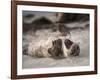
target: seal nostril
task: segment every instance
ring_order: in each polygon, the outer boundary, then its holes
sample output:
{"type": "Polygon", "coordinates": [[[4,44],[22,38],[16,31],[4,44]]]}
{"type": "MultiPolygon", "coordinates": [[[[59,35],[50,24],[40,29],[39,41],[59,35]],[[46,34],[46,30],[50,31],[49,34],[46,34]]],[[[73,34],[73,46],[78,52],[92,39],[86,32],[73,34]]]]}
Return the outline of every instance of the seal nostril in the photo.
{"type": "Polygon", "coordinates": [[[70,55],[74,56],[78,56],[80,52],[80,50],[79,45],[75,44],[72,46],[72,47],[70,55]]]}

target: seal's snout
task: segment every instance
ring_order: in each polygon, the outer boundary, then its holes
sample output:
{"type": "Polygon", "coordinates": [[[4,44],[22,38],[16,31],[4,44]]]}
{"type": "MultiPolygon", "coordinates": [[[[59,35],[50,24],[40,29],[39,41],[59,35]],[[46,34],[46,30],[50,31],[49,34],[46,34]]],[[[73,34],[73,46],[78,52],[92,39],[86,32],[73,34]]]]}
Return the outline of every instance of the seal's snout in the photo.
{"type": "Polygon", "coordinates": [[[78,44],[73,44],[71,50],[70,55],[74,56],[78,56],[80,52],[80,48],[78,44]]]}

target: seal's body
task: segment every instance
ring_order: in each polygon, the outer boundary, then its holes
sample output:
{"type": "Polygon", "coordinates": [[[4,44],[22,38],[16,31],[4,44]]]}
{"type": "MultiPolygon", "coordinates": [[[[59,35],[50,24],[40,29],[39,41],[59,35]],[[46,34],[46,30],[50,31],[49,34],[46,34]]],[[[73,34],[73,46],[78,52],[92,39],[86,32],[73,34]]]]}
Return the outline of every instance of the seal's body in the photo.
{"type": "Polygon", "coordinates": [[[74,56],[78,56],[80,52],[80,49],[79,45],[70,40],[65,38],[66,37],[60,37],[57,39],[53,39],[55,40],[50,39],[44,40],[40,40],[40,41],[35,43],[33,42],[30,43],[28,49],[28,54],[35,57],[63,57],[74,56]]]}

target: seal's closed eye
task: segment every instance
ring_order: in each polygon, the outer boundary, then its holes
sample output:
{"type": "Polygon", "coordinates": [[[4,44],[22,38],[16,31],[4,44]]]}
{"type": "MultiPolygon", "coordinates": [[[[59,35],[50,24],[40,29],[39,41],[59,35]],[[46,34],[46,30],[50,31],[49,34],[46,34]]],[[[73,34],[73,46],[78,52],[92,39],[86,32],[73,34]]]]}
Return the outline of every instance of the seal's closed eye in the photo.
{"type": "Polygon", "coordinates": [[[64,41],[66,48],[68,48],[69,49],[73,43],[71,40],[67,39],[64,41]]]}
{"type": "Polygon", "coordinates": [[[61,39],[57,39],[57,40],[52,41],[53,46],[56,47],[61,48],[62,44],[62,40],[61,39]]]}
{"type": "Polygon", "coordinates": [[[61,39],[57,39],[57,40],[52,41],[52,45],[53,44],[51,48],[48,49],[48,53],[52,55],[51,56],[55,57],[59,57],[59,56],[63,55],[62,46],[62,40],[61,39]]]}

